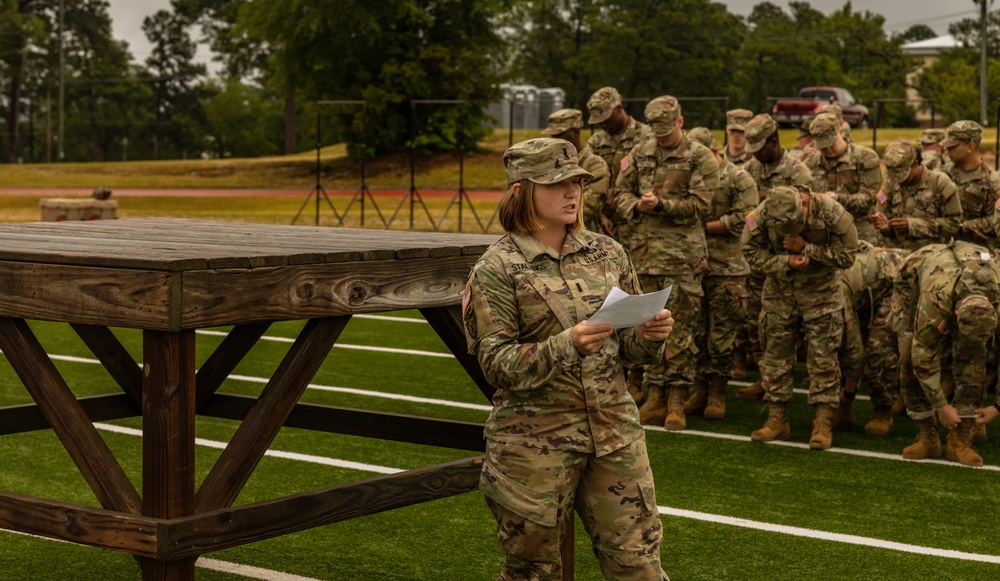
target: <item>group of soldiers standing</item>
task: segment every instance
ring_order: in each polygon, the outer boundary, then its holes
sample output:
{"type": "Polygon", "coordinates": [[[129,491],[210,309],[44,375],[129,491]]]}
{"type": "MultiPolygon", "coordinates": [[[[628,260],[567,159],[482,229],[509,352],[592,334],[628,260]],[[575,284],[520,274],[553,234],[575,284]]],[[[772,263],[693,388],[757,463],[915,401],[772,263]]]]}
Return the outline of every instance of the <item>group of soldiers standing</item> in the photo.
{"type": "Polygon", "coordinates": [[[595,176],[584,187],[583,216],[587,228],[611,235],[627,249],[644,292],[672,287],[668,306],[676,321],[661,363],[628,369],[629,391],[640,406],[640,422],[683,431],[688,414],[719,420],[726,416],[727,385],[734,376],[745,377],[746,364],[758,365],[760,380],[736,392],[736,397],[765,400],[769,411],[765,424],[750,435],[755,442],[788,439],[792,433],[786,410],[792,396],[794,363],[805,358],[809,404],[816,408],[809,447],[827,450],[832,444],[832,431],[853,426],[853,399],[864,380],[874,409],[863,431],[876,437],[890,433],[894,416],[905,410],[920,428],[915,442],[903,450],[904,458],[921,459],[942,455],[936,420],[949,429],[946,457],[966,465],[983,465],[972,443],[986,439],[983,403],[988,385],[995,381],[997,310],[1000,299],[1000,269],[992,253],[1000,237],[1000,176],[985,164],[979,150],[983,129],[974,121],[959,121],[944,130],[925,130],[918,144],[894,140],[881,157],[872,149],[853,143],[838,105],[825,105],[799,128],[798,145],[786,151],[779,140],[778,125],[769,115],[738,108],[727,112],[726,143],[721,147],[707,128],[685,129],[680,103],[672,96],[659,96],[646,104],[644,124],[627,114],[617,89],[604,86],[588,99],[589,124],[600,127],[582,144],[583,112],[567,108],[551,114],[545,134],[572,142],[579,150],[579,165],[595,176]]]}

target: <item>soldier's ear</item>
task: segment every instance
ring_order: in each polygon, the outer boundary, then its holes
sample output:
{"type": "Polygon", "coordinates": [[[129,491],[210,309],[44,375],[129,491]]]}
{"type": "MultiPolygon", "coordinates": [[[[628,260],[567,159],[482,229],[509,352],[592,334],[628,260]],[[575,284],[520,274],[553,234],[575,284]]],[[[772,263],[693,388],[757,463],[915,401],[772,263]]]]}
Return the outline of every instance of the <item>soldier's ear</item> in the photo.
{"type": "Polygon", "coordinates": [[[511,187],[511,193],[512,197],[517,198],[520,193],[521,186],[521,182],[515,182],[511,187]]]}

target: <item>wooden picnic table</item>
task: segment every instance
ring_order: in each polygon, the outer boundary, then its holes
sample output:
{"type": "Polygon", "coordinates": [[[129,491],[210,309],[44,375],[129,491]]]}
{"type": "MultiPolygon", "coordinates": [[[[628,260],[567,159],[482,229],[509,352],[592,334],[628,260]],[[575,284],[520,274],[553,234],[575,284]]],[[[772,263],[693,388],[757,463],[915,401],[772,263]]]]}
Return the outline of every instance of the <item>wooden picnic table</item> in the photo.
{"type": "Polygon", "coordinates": [[[139,560],[143,579],[193,580],[195,559],[201,554],[385,510],[467,492],[477,487],[482,456],[235,507],[233,503],[282,426],[483,451],[482,425],[303,403],[299,398],[353,314],[419,308],[485,395],[492,393],[475,360],[467,355],[457,304],[471,267],[496,236],[317,228],[166,219],[0,224],[0,348],[36,403],[0,408],[0,435],[52,428],[100,502],[100,508],[0,491],[0,527],[132,554],[139,560]],[[24,319],[69,323],[123,390],[119,393],[76,398],[24,319]],[[218,388],[274,321],[308,321],[258,398],[218,392],[218,388]],[[142,496],[138,492],[92,422],[142,416],[142,496]],[[195,483],[195,415],[235,419],[243,422],[200,486],[195,483]],[[196,370],[195,329],[232,325],[232,329],[210,357],[196,370]],[[110,327],[143,329],[141,366],[117,340],[110,327]]]}

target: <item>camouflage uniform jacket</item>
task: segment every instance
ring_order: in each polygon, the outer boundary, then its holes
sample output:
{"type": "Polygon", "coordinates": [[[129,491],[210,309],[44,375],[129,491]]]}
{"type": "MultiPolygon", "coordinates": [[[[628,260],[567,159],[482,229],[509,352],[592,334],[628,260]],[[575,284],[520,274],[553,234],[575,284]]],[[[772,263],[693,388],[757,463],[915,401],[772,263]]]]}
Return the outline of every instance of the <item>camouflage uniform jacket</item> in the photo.
{"type": "Polygon", "coordinates": [[[753,159],[753,155],[745,149],[743,152],[738,155],[732,155],[730,152],[728,147],[726,147],[724,153],[724,159],[730,163],[738,167],[742,167],[751,159],[753,159]]]}
{"type": "Polygon", "coordinates": [[[780,160],[773,164],[764,165],[754,158],[747,163],[744,168],[757,185],[759,199],[763,201],[771,189],[780,186],[787,186],[799,189],[807,189],[811,183],[812,177],[808,167],[802,162],[792,157],[786,150],[780,160]]]}
{"type": "Polygon", "coordinates": [[[865,241],[859,241],[858,249],[854,263],[850,268],[841,271],[847,285],[848,299],[847,304],[856,311],[873,310],[885,299],[891,295],[893,287],[893,281],[907,252],[900,249],[876,247],[865,241]]]}
{"type": "Polygon", "coordinates": [[[922,152],[922,164],[926,169],[934,171],[941,171],[944,164],[941,154],[933,150],[930,150],[922,152]]]}
{"type": "Polygon", "coordinates": [[[601,157],[593,153],[589,146],[584,146],[579,154],[578,165],[594,175],[594,179],[585,181],[583,189],[582,198],[584,221],[588,229],[597,232],[601,232],[600,225],[600,216],[603,210],[609,185],[610,173],[607,165],[601,157]]]}
{"type": "Polygon", "coordinates": [[[486,251],[473,269],[463,299],[463,317],[470,354],[476,356],[489,383],[497,388],[493,398],[493,409],[485,426],[486,439],[526,446],[605,455],[642,438],[643,432],[634,401],[627,394],[621,362],[648,363],[663,357],[662,342],[647,342],[635,328],[621,329],[610,336],[596,354],[582,357],[571,340],[571,328],[595,313],[615,285],[631,295],[641,293],[628,257],[620,245],[609,237],[583,230],[568,233],[560,255],[529,235],[510,232],[486,251]]]}
{"type": "Polygon", "coordinates": [[[842,293],[840,269],[850,268],[854,261],[858,244],[857,233],[850,214],[837,202],[825,196],[810,193],[805,226],[800,235],[807,241],[800,254],[810,259],[809,265],[799,271],[789,268],[787,261],[790,254],[783,246],[784,237],[769,222],[764,202],[747,216],[741,240],[743,249],[752,270],[765,274],[766,278],[761,297],[762,309],[790,319],[797,311],[806,321],[842,309],[844,304],[842,293]]]}
{"type": "Polygon", "coordinates": [[[882,232],[883,240],[887,246],[914,250],[928,244],[947,241],[958,232],[958,226],[962,213],[962,207],[956,186],[945,173],[924,170],[919,180],[907,185],[897,184],[878,193],[876,197],[876,211],[882,213],[888,218],[906,217],[908,221],[908,231],[901,235],[892,229],[882,232]]]}
{"type": "Polygon", "coordinates": [[[837,158],[828,158],[819,151],[808,155],[803,159],[812,173],[812,191],[816,193],[834,192],[838,194],[837,201],[853,215],[860,238],[874,242],[878,240],[878,232],[871,223],[869,217],[875,203],[875,197],[882,185],[882,170],[878,154],[871,149],[860,145],[849,143],[844,152],[837,158]]]}
{"type": "Polygon", "coordinates": [[[719,166],[712,151],[698,143],[690,141],[685,134],[675,148],[667,149],[659,146],[655,137],[640,143],[621,162],[622,169],[615,187],[615,205],[620,215],[629,217],[631,228],[629,251],[637,271],[644,275],[697,275],[707,269],[707,244],[704,225],[715,192],[719,187],[719,166]],[[644,192],[655,192],[663,206],[652,213],[640,212],[635,209],[644,192]]]}
{"type": "MultiPolygon", "coordinates": [[[[949,341],[959,333],[954,313],[956,304],[968,294],[981,293],[995,306],[1000,302],[1000,269],[987,249],[975,244],[959,241],[948,244],[929,244],[909,254],[902,262],[893,286],[891,319],[894,331],[903,338],[912,336],[913,340],[930,348],[923,350],[935,354],[941,350],[936,348],[940,341],[949,341]]],[[[928,383],[920,382],[934,409],[939,409],[948,403],[939,382],[928,383]]],[[[918,363],[914,350],[914,366],[918,363]]]]}
{"type": "Polygon", "coordinates": [[[1000,195],[1000,175],[983,162],[976,168],[968,172],[963,171],[954,164],[949,165],[948,174],[957,187],[960,195],[962,212],[962,231],[958,237],[964,240],[992,246],[995,236],[982,236],[981,234],[990,230],[989,226],[992,220],[992,215],[1000,195]]]}
{"type": "Polygon", "coordinates": [[[588,140],[586,146],[605,161],[610,172],[610,185],[614,185],[620,172],[621,160],[638,144],[654,136],[651,129],[646,125],[631,118],[625,129],[613,136],[602,130],[595,131],[588,140]]]}
{"type": "Polygon", "coordinates": [[[720,186],[713,197],[711,207],[705,222],[719,220],[729,233],[722,235],[707,234],[708,267],[707,276],[744,276],[749,274],[749,267],[743,255],[740,243],[740,238],[746,217],[759,203],[756,186],[753,180],[747,172],[724,158],[720,170],[720,186]]]}

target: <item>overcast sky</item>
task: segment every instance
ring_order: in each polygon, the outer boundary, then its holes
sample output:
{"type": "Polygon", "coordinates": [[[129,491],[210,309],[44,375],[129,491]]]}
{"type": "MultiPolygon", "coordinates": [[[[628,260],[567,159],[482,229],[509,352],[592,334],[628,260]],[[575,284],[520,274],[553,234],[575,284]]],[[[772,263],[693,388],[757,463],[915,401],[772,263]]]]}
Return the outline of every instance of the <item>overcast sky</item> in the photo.
{"type": "MultiPolygon", "coordinates": [[[[974,0],[854,0],[852,6],[854,11],[868,11],[884,15],[886,20],[885,29],[890,33],[902,32],[914,24],[926,24],[939,34],[945,34],[949,23],[978,15],[978,8],[974,0]]],[[[141,63],[149,56],[149,47],[141,28],[143,18],[161,9],[170,9],[170,0],[109,0],[114,36],[128,41],[133,57],[141,63]]],[[[761,0],[720,0],[734,14],[745,16],[761,0]]],[[[809,4],[826,15],[843,7],[845,0],[811,0],[809,4]]],[[[211,57],[203,46],[199,51],[199,60],[206,63],[211,57]]],[[[787,9],[788,0],[769,0],[787,9]]],[[[192,34],[197,35],[200,31],[194,30],[192,34]]]]}

